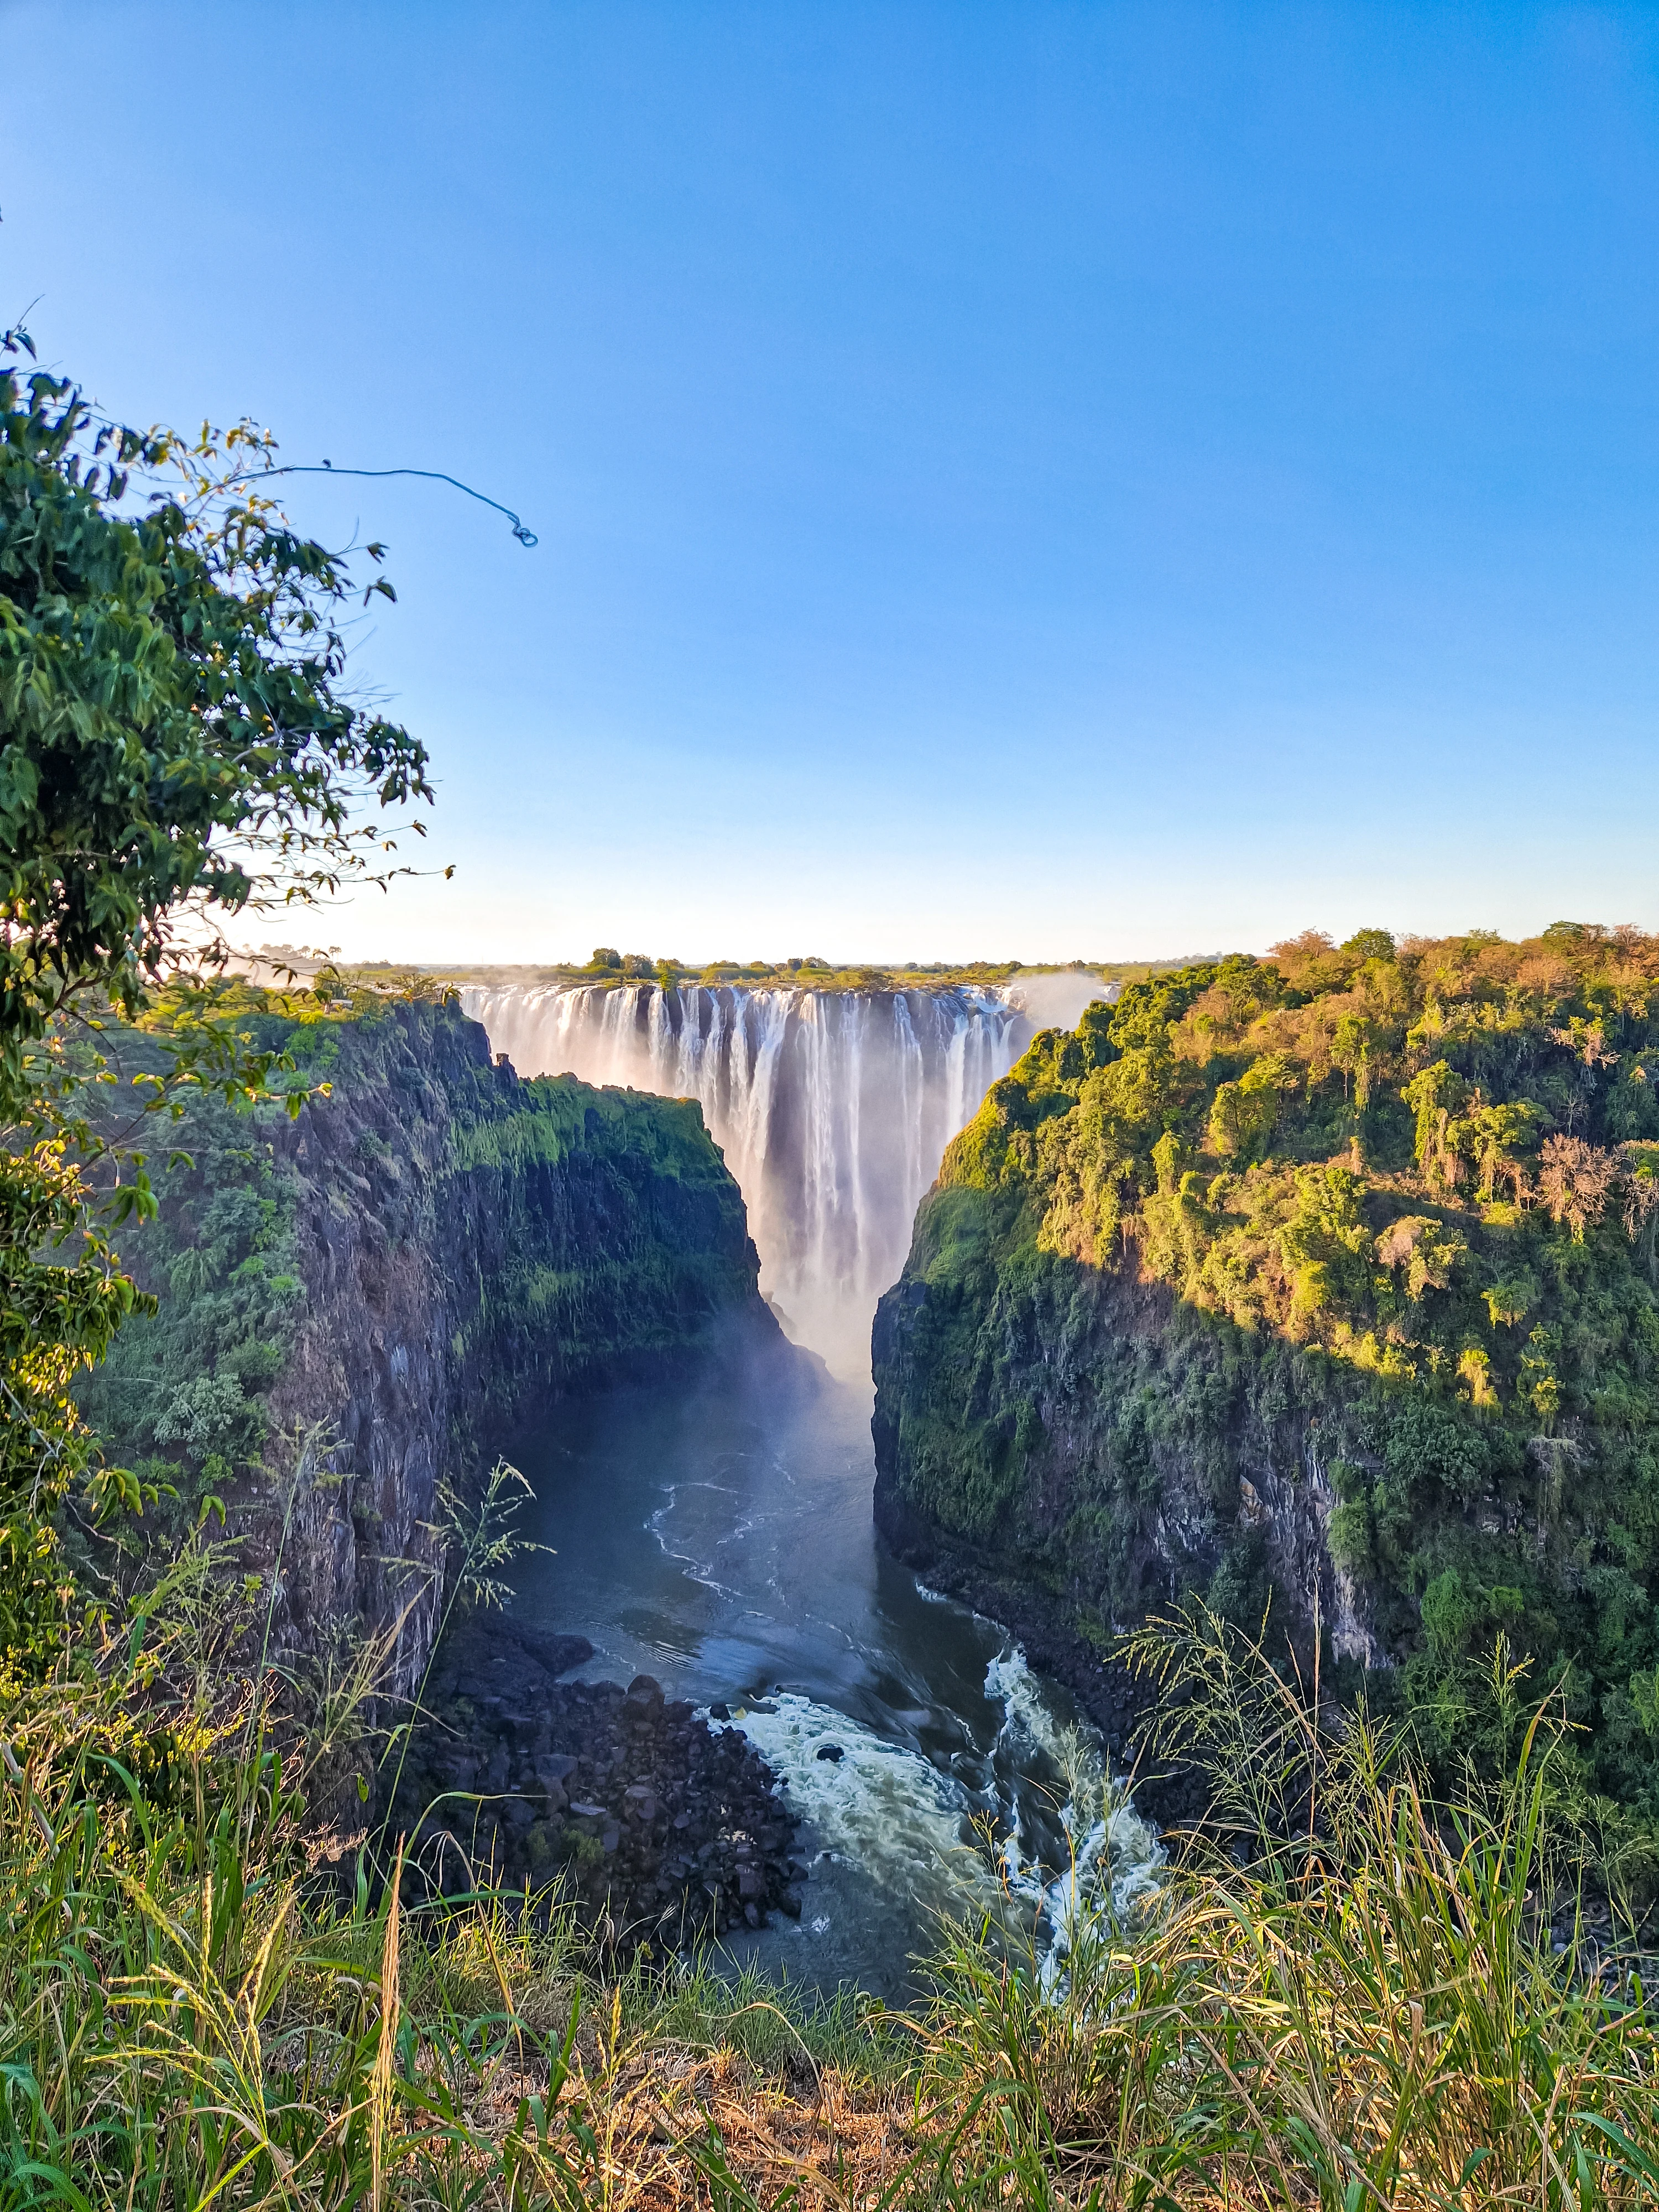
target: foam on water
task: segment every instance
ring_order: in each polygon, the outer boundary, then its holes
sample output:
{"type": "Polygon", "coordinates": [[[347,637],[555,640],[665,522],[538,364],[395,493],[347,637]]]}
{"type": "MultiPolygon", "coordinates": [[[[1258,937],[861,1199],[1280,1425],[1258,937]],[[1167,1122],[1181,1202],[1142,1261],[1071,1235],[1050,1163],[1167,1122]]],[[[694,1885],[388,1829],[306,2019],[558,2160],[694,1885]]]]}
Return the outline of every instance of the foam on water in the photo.
{"type": "Polygon", "coordinates": [[[1085,1929],[1108,1917],[1119,1925],[1135,1900],[1156,1889],[1162,1855],[1155,1836],[1109,1775],[1099,1736],[1089,1725],[1061,1719],[1018,1646],[1008,1646],[989,1664],[986,1692],[1003,1706],[1004,1720],[979,1789],[811,1698],[783,1691],[733,1718],[782,1780],[793,1810],[805,1820],[820,1845],[860,1869],[883,1893],[912,1898],[925,1911],[955,1917],[988,1911],[1014,1931],[1036,1932],[1046,1989],[1062,1987],[1066,1961],[1085,1929]],[[1061,1849],[1044,1844],[1034,1796],[1047,1795],[1061,1849]],[[839,1760],[818,1756],[823,1746],[840,1747],[839,1760]],[[992,1832],[1001,1836],[994,1857],[986,1841],[992,1832]]]}
{"type": "Polygon", "coordinates": [[[1006,1716],[1000,1741],[1022,1765],[1035,1753],[1054,1771],[1058,1818],[1069,1863],[1055,1870],[1031,1849],[1018,1804],[1002,1849],[1003,1877],[1010,1891],[1042,1915],[1047,1936],[1043,1967],[1045,1987],[1059,1989],[1066,1960],[1085,1930],[1105,1919],[1121,1925],[1134,1902],[1156,1890],[1163,1855],[1153,1830],[1138,1814],[1105,1765],[1100,1737],[1092,1728],[1060,1720],[1018,1646],[1012,1646],[992,1661],[987,1673],[987,1692],[1003,1702],[1006,1716]]]}
{"type": "Polygon", "coordinates": [[[974,1847],[969,1824],[976,1805],[961,1784],[918,1753],[883,1739],[845,1715],[802,1695],[781,1692],[764,1701],[776,1711],[738,1710],[735,1723],[784,1783],[793,1810],[808,1823],[819,1845],[860,1866],[878,1887],[892,1894],[914,1897],[926,1908],[953,1913],[973,1907],[984,1885],[984,1856],[974,1847]],[[840,1760],[817,1756],[821,1746],[839,1747],[840,1760]]]}

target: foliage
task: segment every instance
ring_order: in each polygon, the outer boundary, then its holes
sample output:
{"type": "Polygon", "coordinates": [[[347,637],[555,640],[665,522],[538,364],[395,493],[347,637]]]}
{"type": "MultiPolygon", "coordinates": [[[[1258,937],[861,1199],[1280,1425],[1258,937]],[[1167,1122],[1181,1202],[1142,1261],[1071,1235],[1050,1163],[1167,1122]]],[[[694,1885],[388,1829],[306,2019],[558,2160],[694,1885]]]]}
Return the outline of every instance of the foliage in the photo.
{"type": "Polygon", "coordinates": [[[1659,1309],[1653,1236],[1659,1122],[1659,939],[1561,924],[1521,945],[1484,935],[1398,945],[1370,931],[1340,948],[1312,933],[1261,960],[1237,957],[1158,976],[1086,1012],[1074,1035],[1043,1034],[953,1145],[919,1223],[909,1273],[925,1287],[904,1368],[887,1379],[909,1496],[936,1520],[983,1541],[1013,1536],[1035,1572],[1064,1571],[1075,1598],[1108,1617],[1132,1614],[1157,1587],[1146,1533],[1178,1473],[1209,1519],[1182,1571],[1243,1620],[1259,1616],[1267,1583],[1242,1481],[1268,1455],[1308,1510],[1328,1513],[1331,1547],[1382,1646],[1407,1662],[1398,1682],[1429,1752],[1443,1761],[1473,1742],[1498,1755],[1486,1682],[1498,1635],[1565,1696],[1583,1734],[1569,1759],[1585,1784],[1659,1820],[1659,1741],[1643,1698],[1659,1661],[1659,1309]],[[1100,1442],[1062,1519],[1041,1522],[1034,1500],[1055,1496],[1043,1419],[1086,1422],[1100,1442]],[[1175,1297],[1154,1330],[1143,1292],[1152,1285],[1175,1297]]]}
{"type": "Polygon", "coordinates": [[[175,436],[99,427],[78,391],[60,378],[0,373],[0,722],[5,738],[0,786],[0,900],[7,919],[0,955],[0,1084],[14,1099],[24,1080],[24,1053],[71,1000],[100,993],[131,1017],[181,965],[200,965],[180,933],[187,915],[237,914],[258,896],[331,890],[378,833],[352,822],[362,799],[385,808],[429,797],[424,750],[403,730],[354,706],[341,689],[345,650],[337,614],[350,587],[340,557],[295,535],[269,500],[246,488],[248,473],[269,463],[270,440],[246,425],[187,447],[175,436]],[[158,495],[142,514],[123,507],[135,467],[151,476],[171,466],[179,474],[179,496],[158,495]]]}
{"type": "Polygon", "coordinates": [[[1202,1613],[1169,1623],[1139,1648],[1234,1790],[1230,1852],[1196,1838],[1132,1919],[1076,1916],[1058,1981],[1038,1941],[1011,1948],[991,1925],[942,1931],[931,2001],[910,2019],[698,1962],[620,1972],[584,1939],[561,1896],[503,1896],[483,1869],[471,1895],[430,1902],[398,1842],[304,1828],[296,1788],[319,1771],[316,1724],[290,1704],[284,1729],[260,1737],[270,1685],[237,1664],[199,1548],[100,1637],[97,1663],[7,1696],[18,1774],[0,1778],[0,1900],[11,1936],[0,1959],[0,2206],[293,2208],[544,2205],[576,2212],[658,2202],[740,2209],[820,2202],[894,2212],[947,2207],[1395,2208],[1397,2212],[1459,2212],[1494,2204],[1601,2212],[1650,2202],[1659,2180],[1659,2049],[1650,2006],[1571,1919],[1571,1863],[1551,1854],[1548,1721],[1534,1723],[1517,1780],[1437,1807],[1379,1729],[1328,1735],[1252,1647],[1202,1613]],[[1288,1849],[1277,1818],[1280,1777],[1317,1774],[1316,1839],[1288,1849]],[[1568,1906],[1562,1950],[1540,1899],[1568,1906]]]}
{"type": "MultiPolygon", "coordinates": [[[[363,813],[430,799],[420,743],[347,696],[342,611],[351,586],[343,557],[297,536],[252,480],[271,466],[272,441],[248,422],[190,441],[100,423],[70,382],[17,366],[33,343],[15,330],[0,337],[0,1120],[5,1130],[4,1267],[15,1312],[30,1325],[8,1337],[0,1382],[0,1647],[40,1630],[50,1513],[89,1455],[69,1384],[106,1348],[114,1326],[143,1303],[121,1276],[107,1232],[154,1206],[144,1158],[133,1140],[149,1115],[169,1115],[180,1087],[210,1087],[232,1102],[287,1088],[275,1055],[250,1051],[222,970],[221,920],[276,900],[307,903],[354,878],[385,880],[374,858],[392,842],[363,813]],[[99,1048],[108,1009],[137,1021],[166,1001],[166,1051],[115,1101],[115,1075],[99,1048]]],[[[115,1468],[100,1476],[93,1502],[137,1501],[138,1478],[115,1468]]]]}
{"type": "Polygon", "coordinates": [[[147,1544],[179,1521],[193,1522],[206,1496],[222,1494],[236,1476],[261,1462],[271,1426],[264,1401],[285,1367],[306,1301],[295,1231],[300,1184],[292,1165],[276,1157],[272,1140],[272,1107],[240,1114],[210,1092],[190,1100],[176,1134],[180,1141],[173,1163],[158,1179],[158,1212],[140,1233],[136,1251],[154,1306],[125,1328],[78,1389],[80,1410],[105,1447],[161,1494],[149,1504],[142,1532],[147,1544]]]}
{"type": "Polygon", "coordinates": [[[61,1610],[64,1595],[47,1517],[83,1458],[83,1434],[71,1394],[76,1375],[106,1351],[119,1324],[144,1302],[131,1279],[118,1272],[102,1252],[76,1261],[88,1198],[82,1175],[61,1136],[0,1155],[0,1650],[16,1649],[42,1637],[61,1610]]]}

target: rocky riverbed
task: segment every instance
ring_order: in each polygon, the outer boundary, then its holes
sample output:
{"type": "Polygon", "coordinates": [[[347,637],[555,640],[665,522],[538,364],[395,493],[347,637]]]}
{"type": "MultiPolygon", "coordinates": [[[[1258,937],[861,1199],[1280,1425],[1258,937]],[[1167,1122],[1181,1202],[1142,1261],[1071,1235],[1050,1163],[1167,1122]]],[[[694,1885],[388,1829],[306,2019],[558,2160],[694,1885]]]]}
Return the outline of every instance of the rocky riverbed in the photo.
{"type": "Polygon", "coordinates": [[[643,1674],[628,1686],[558,1679],[592,1655],[586,1638],[538,1634],[493,1613],[471,1616],[440,1647],[392,1806],[392,1829],[408,1826],[408,1861],[434,1893],[457,1893],[481,1885],[540,1891],[557,1881],[603,1940],[622,1948],[678,1948],[697,1936],[763,1928],[774,1911],[799,1917],[806,1860],[796,1852],[796,1825],[772,1773],[738,1729],[715,1726],[643,1674]]]}

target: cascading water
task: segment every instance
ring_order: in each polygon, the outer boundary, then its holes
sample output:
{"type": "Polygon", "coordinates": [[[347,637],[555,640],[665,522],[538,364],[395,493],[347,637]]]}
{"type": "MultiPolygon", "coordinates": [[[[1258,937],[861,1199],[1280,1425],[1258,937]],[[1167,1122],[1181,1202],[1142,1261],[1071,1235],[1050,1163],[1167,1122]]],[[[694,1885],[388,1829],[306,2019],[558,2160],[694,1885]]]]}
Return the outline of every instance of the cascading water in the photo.
{"type": "Polygon", "coordinates": [[[526,1458],[548,1543],[523,1570],[521,1595],[534,1616],[589,1636],[600,1668],[623,1680],[642,1668],[734,1720],[767,1756],[817,1850],[805,1913],[776,1937],[779,1964],[828,1988],[848,1973],[899,2001],[904,1958],[940,1911],[996,1912],[1040,1931],[1045,1984],[1060,1986],[1076,1932],[1097,1913],[1120,1914],[1156,1879],[1157,1843],[1109,1781],[1099,1740],[988,1623],[925,1589],[875,1546],[870,1517],[869,1328],[876,1297],[900,1276],[916,1211],[950,1140],[1043,1023],[1073,1024],[1102,979],[1077,972],[1028,978],[998,994],[951,988],[859,994],[775,988],[582,984],[467,986],[462,1002],[523,1077],[568,1072],[586,1081],[696,1099],[744,1194],[767,1291],[802,1340],[847,1379],[792,1413],[749,1406],[728,1393],[595,1407],[592,1436],[572,1410],[526,1458]],[[988,1820],[1000,1838],[994,1862],[979,1828],[988,1820]]]}
{"type": "Polygon", "coordinates": [[[763,1267],[762,1285],[798,1337],[848,1376],[867,1375],[869,1328],[876,1299],[901,1273],[917,1206],[936,1174],[945,1147],[1030,1038],[1031,1022],[1009,999],[958,988],[866,994],[641,983],[465,988],[462,1002],[523,1077],[568,1072],[586,1081],[696,1099],[743,1191],[763,1267]]]}

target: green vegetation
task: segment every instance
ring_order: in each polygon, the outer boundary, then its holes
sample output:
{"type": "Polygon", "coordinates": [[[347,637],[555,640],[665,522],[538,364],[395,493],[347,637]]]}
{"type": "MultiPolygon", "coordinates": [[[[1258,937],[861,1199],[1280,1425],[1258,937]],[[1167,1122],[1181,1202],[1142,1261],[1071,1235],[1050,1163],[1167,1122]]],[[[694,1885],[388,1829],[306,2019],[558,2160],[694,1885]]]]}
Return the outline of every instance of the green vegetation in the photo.
{"type": "MultiPolygon", "coordinates": [[[[805,988],[831,994],[1000,987],[1018,978],[1077,971],[1100,975],[1108,983],[1141,980],[1182,965],[1177,962],[1074,962],[1068,969],[1024,966],[1018,961],[933,963],[838,964],[815,956],[792,957],[781,963],[716,961],[695,968],[672,957],[618,953],[612,948],[599,947],[585,965],[524,968],[445,969],[433,971],[450,984],[482,981],[540,986],[575,982],[607,987],[654,980],[665,990],[680,985],[741,985],[754,988],[805,988]]],[[[356,969],[352,974],[366,978],[371,970],[356,969]]]]}
{"type": "Polygon", "coordinates": [[[175,1136],[183,1156],[157,1178],[161,1212],[136,1237],[137,1255],[152,1308],[132,1317],[77,1390],[82,1413],[111,1455],[130,1468],[149,1495],[143,1522],[147,1538],[197,1516],[208,1497],[221,1497],[233,1479],[261,1464],[270,1431],[264,1400],[286,1363],[305,1300],[295,1233],[299,1181],[292,1167],[276,1158],[271,1134],[272,1109],[240,1115],[211,1095],[192,1101],[175,1136]]]}
{"type": "Polygon", "coordinates": [[[1202,1614],[1166,1624],[1140,1645],[1210,1772],[1224,1825],[1191,1845],[1129,1918],[1079,1915],[1059,1958],[978,1925],[941,1929],[931,1998],[908,2016],[696,1966],[657,1973],[596,1951],[559,1893],[501,1894],[483,1868],[471,1895],[432,1901],[395,1838],[339,1834],[305,1812],[362,1721],[368,1675],[287,1683],[259,1662],[258,1607],[227,1603],[212,1556],[198,1542],[97,1640],[94,1661],[13,1692],[18,1778],[0,1790],[0,2212],[53,2202],[93,2212],[341,2208],[719,2206],[726,2212],[822,2202],[880,2212],[1025,2208],[1462,2212],[1499,2203],[1550,2212],[1622,2212],[1659,2190],[1659,2041],[1641,1989],[1577,1917],[1577,1874],[1551,1823],[1559,1719],[1536,1717],[1513,1779],[1437,1805],[1388,1732],[1370,1723],[1328,1734],[1249,1645],[1202,1614]]]}
{"type": "Polygon", "coordinates": [[[1568,1762],[1589,1802],[1659,1822],[1659,939],[1563,923],[1521,945],[1482,933],[1433,943],[1364,932],[1340,949],[1314,933],[1260,960],[1237,957],[1159,976],[1087,1012],[1074,1035],[1042,1035],[952,1146],[920,1219],[907,1279],[878,1370],[893,1481],[909,1504],[942,1528],[1006,1548],[1094,1620],[1126,1620],[1184,1583],[1241,1622],[1257,1619],[1277,1580],[1281,1618],[1306,1620],[1312,1601],[1305,1532],[1335,1560],[1349,1685],[1360,1656],[1401,1662],[1390,1683],[1433,1760],[1477,1750],[1495,1771],[1503,1747],[1486,1686],[1500,1637],[1562,1698],[1577,1731],[1568,1762]]]}
{"type": "Polygon", "coordinates": [[[88,1507],[139,1502],[131,1471],[93,1468],[72,1387],[143,1303],[110,1247],[109,1231],[155,1204],[136,1132],[189,1086],[249,1097],[282,1074],[221,1018],[214,988],[222,919],[276,900],[304,905],[352,878],[384,871],[385,830],[360,815],[430,798],[422,746],[346,696],[340,611],[351,586],[340,557],[297,536],[249,480],[271,464],[271,441],[246,424],[195,441],[100,426],[69,382],[20,368],[33,343],[17,329],[0,334],[0,1267],[7,1295],[0,1341],[0,1650],[43,1644],[67,1599],[55,1562],[53,1509],[89,1470],[88,1507]],[[109,1012],[136,1020],[164,990],[190,988],[196,1011],[175,1010],[167,1051],[114,1112],[100,1039],[109,1012]]]}
{"type": "MultiPolygon", "coordinates": [[[[495,1172],[520,1190],[531,1170],[568,1164],[581,1185],[601,1184],[611,1194],[604,1237],[566,1249],[521,1231],[509,1237],[506,1265],[488,1294],[480,1324],[535,1331],[553,1340],[568,1382],[596,1382],[623,1370],[635,1356],[684,1349],[713,1318],[741,1307],[754,1293],[757,1268],[747,1238],[742,1198],[707,1130],[696,1102],[590,1087],[569,1074],[525,1083],[511,1115],[458,1126],[452,1143],[451,1173],[495,1172]]],[[[511,1212],[523,1219],[522,1200],[511,1212]]]]}

